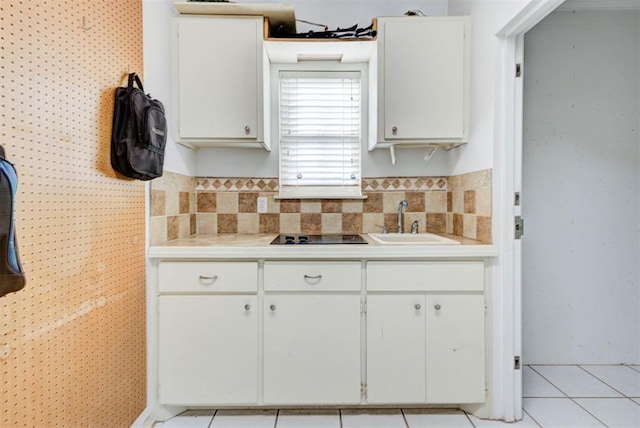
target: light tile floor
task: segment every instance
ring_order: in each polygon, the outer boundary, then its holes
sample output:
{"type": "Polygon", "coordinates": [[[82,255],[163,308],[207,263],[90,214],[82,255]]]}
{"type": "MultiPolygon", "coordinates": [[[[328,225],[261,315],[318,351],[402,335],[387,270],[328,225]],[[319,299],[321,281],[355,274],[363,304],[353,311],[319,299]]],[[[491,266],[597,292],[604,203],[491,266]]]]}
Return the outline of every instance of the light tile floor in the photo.
{"type": "Polygon", "coordinates": [[[523,419],[515,424],[483,420],[459,410],[390,409],[380,410],[266,410],[262,411],[190,410],[163,423],[156,423],[154,427],[171,428],[429,428],[490,428],[515,426],[519,428],[585,428],[589,427],[640,428],[640,365],[616,365],[612,366],[592,365],[531,365],[523,367],[523,419]]]}

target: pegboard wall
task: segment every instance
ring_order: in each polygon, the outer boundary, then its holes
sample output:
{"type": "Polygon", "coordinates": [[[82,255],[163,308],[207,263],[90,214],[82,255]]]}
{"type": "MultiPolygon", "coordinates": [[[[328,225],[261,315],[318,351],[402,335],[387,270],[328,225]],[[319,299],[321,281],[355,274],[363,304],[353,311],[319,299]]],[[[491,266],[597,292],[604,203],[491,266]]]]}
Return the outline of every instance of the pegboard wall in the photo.
{"type": "Polygon", "coordinates": [[[0,427],[24,427],[129,426],[145,408],[146,385],[145,346],[145,204],[144,183],[117,178],[110,166],[109,150],[114,90],[128,71],[142,72],[142,0],[1,0],[0,11],[0,142],[19,173],[16,219],[19,249],[28,284],[24,290],[0,298],[0,427]]]}

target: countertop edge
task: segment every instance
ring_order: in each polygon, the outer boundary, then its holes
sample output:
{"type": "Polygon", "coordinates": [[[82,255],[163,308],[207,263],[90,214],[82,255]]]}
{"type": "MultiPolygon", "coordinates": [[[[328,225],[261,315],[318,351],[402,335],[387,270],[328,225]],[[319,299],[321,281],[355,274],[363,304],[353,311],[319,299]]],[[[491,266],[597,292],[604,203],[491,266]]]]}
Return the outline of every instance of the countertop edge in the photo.
{"type": "Polygon", "coordinates": [[[338,245],[306,247],[305,248],[276,246],[272,247],[258,246],[247,246],[239,247],[231,246],[196,247],[184,246],[150,246],[146,255],[152,259],[226,259],[230,260],[247,259],[366,259],[405,259],[462,258],[482,258],[493,257],[499,254],[497,248],[492,245],[430,245],[384,246],[370,246],[338,245]]]}

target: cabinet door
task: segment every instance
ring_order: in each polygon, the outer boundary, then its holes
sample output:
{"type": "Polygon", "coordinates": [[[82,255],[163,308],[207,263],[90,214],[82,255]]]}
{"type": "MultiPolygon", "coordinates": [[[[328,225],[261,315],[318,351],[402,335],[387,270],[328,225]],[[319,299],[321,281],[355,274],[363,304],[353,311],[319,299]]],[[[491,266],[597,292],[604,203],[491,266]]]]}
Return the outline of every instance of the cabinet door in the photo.
{"type": "Polygon", "coordinates": [[[367,300],[367,403],[425,403],[425,295],[368,295],[367,300]]]}
{"type": "Polygon", "coordinates": [[[426,393],[427,403],[479,403],[485,401],[485,359],[484,332],[485,320],[484,299],[483,295],[431,295],[426,297],[426,393]]]}
{"type": "Polygon", "coordinates": [[[261,92],[262,48],[260,41],[262,36],[262,19],[241,19],[194,17],[187,17],[178,19],[178,76],[179,134],[181,138],[205,139],[209,138],[224,139],[257,139],[260,123],[262,96],[261,92]]]}
{"type": "Polygon", "coordinates": [[[360,295],[267,295],[264,299],[264,343],[263,348],[264,404],[360,404],[360,295]]]}
{"type": "Polygon", "coordinates": [[[257,404],[258,315],[257,295],[231,296],[176,295],[159,297],[159,400],[161,404],[192,405],[229,404],[257,404]]]}
{"type": "Polygon", "coordinates": [[[460,139],[464,137],[464,114],[465,102],[464,98],[465,76],[465,25],[463,20],[426,18],[385,21],[384,29],[384,139],[460,139]]]}

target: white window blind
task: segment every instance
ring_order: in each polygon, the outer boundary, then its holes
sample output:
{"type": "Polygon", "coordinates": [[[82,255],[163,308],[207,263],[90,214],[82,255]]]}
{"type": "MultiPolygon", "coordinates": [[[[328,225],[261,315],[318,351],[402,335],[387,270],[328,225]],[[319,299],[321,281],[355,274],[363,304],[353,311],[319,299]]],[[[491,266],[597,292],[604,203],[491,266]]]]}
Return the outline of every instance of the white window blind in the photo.
{"type": "Polygon", "coordinates": [[[280,194],[284,197],[320,197],[361,196],[360,175],[361,119],[361,87],[360,72],[331,72],[281,71],[279,76],[280,90],[280,121],[279,125],[280,147],[280,194]]]}

